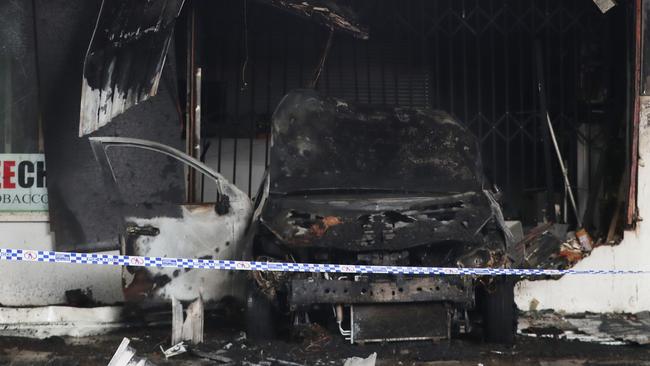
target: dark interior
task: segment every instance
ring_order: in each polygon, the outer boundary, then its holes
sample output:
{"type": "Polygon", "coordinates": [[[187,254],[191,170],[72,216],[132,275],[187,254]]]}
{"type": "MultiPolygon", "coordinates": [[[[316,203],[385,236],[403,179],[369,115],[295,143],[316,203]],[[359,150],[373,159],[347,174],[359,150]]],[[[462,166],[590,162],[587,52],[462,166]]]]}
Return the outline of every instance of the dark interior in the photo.
{"type": "MultiPolygon", "coordinates": [[[[606,233],[617,210],[623,210],[627,185],[631,106],[632,3],[624,0],[604,15],[591,0],[437,0],[399,1],[338,1],[354,10],[369,30],[369,40],[356,39],[348,34],[335,32],[316,89],[325,94],[366,104],[428,107],[449,112],[464,124],[478,137],[487,178],[502,190],[505,216],[531,226],[543,220],[576,224],[575,215],[567,202],[561,170],[548,131],[537,82],[543,85],[546,103],[585,227],[597,233],[606,233]]],[[[219,149],[218,169],[222,170],[224,140],[236,138],[234,144],[250,144],[250,157],[234,156],[233,170],[240,159],[252,159],[253,140],[269,140],[270,117],[282,96],[292,89],[308,87],[314,79],[330,33],[326,27],[256,1],[220,1],[192,0],[184,7],[175,31],[181,106],[185,106],[187,47],[193,7],[196,21],[196,66],[202,68],[202,137],[211,142],[210,149],[219,149]]],[[[247,164],[249,182],[253,165],[247,164]]],[[[257,189],[249,186],[249,195],[257,189]]]]}

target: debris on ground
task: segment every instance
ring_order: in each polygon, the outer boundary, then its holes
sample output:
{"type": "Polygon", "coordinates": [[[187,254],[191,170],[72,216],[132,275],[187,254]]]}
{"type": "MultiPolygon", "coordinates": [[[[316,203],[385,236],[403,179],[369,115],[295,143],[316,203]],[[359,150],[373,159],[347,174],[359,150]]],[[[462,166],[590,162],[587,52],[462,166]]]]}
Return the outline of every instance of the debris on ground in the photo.
{"type": "Polygon", "coordinates": [[[208,360],[220,362],[226,364],[234,364],[234,360],[222,354],[226,352],[223,350],[219,350],[212,352],[208,352],[193,348],[189,352],[196,356],[208,360]]]}
{"type": "Polygon", "coordinates": [[[107,366],[156,366],[146,359],[138,356],[136,356],[136,350],[129,345],[130,341],[128,338],[123,338],[123,339],[115,353],[109,362],[107,366]]]}
{"type": "Polygon", "coordinates": [[[174,356],[182,354],[187,352],[187,349],[183,341],[171,347],[166,350],[161,347],[163,346],[159,346],[164,355],[166,359],[168,359],[174,356]]]}
{"type": "Polygon", "coordinates": [[[375,353],[370,354],[367,358],[353,357],[349,358],[345,360],[344,366],[375,366],[377,355],[376,351],[375,353]]]}
{"type": "MultiPolygon", "coordinates": [[[[429,366],[476,365],[480,363],[487,365],[572,365],[606,366],[619,365],[639,365],[650,366],[650,348],[627,344],[615,346],[592,342],[570,341],[560,334],[556,337],[550,336],[519,336],[514,347],[500,346],[468,339],[455,339],[438,342],[424,341],[408,341],[396,343],[369,343],[362,345],[353,345],[342,337],[333,336],[331,342],[320,352],[309,352],[304,349],[304,343],[281,340],[263,341],[245,340],[246,350],[240,350],[241,343],[233,341],[240,336],[240,328],[208,328],[204,343],[189,348],[188,353],[165,360],[158,346],[169,342],[169,328],[163,325],[156,327],[122,329],[106,335],[88,337],[80,344],[77,338],[51,337],[44,340],[13,337],[0,337],[0,365],[73,365],[106,366],[124,337],[129,338],[131,347],[137,349],[137,355],[158,366],[206,365],[227,366],[243,365],[252,366],[283,366],[273,362],[270,358],[312,366],[342,366],[348,357],[355,356],[366,357],[375,351],[379,356],[375,365],[429,366]],[[196,349],[233,359],[231,363],[203,358],[192,353],[196,349]],[[234,342],[230,350],[222,350],[223,344],[234,342]],[[582,363],[571,362],[580,359],[582,363]]],[[[593,314],[571,315],[553,314],[574,321],[581,316],[589,321],[593,314]]],[[[536,318],[552,315],[539,311],[536,318]]],[[[642,322],[643,314],[635,314],[630,320],[640,316],[642,322]]]]}
{"type": "Polygon", "coordinates": [[[634,314],[576,314],[564,315],[550,311],[528,312],[519,318],[519,334],[536,337],[548,337],[557,339],[578,340],[586,342],[593,342],[606,345],[615,345],[632,344],[645,345],[650,344],[650,312],[642,312],[634,314]]]}
{"type": "Polygon", "coordinates": [[[615,335],[615,337],[635,344],[644,345],[650,344],[650,312],[645,311],[634,314],[605,314],[601,316],[605,319],[604,320],[598,329],[605,333],[615,335]]]}
{"type": "Polygon", "coordinates": [[[567,236],[566,240],[561,246],[559,255],[564,258],[565,258],[569,265],[572,266],[584,257],[583,245],[574,233],[570,232],[567,236]]]}
{"type": "Polygon", "coordinates": [[[268,356],[267,360],[272,362],[272,364],[275,364],[285,366],[305,366],[302,364],[290,361],[287,361],[275,358],[269,357],[268,356]]]}
{"type": "Polygon", "coordinates": [[[301,326],[296,328],[296,337],[301,339],[305,350],[309,352],[320,352],[326,346],[330,343],[331,339],[331,333],[326,329],[320,325],[316,323],[311,323],[307,325],[301,326]]]}
{"type": "Polygon", "coordinates": [[[559,256],[561,248],[563,242],[552,232],[553,223],[544,223],[530,230],[519,243],[514,246],[510,253],[512,259],[516,268],[562,268],[567,266],[568,264],[564,258],[559,256]]]}
{"type": "Polygon", "coordinates": [[[239,336],[234,340],[238,342],[243,341],[247,339],[247,334],[245,332],[241,331],[239,334],[239,336]]]}

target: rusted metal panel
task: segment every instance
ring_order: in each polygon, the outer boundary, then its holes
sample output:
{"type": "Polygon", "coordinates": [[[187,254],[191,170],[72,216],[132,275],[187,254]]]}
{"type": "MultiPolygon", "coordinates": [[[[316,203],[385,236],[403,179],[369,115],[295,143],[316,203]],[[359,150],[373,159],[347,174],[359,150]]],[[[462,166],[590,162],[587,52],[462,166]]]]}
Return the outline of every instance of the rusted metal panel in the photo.
{"type": "Polygon", "coordinates": [[[152,0],[148,1],[110,0],[103,0],[91,41],[84,62],[80,115],[79,136],[88,134],[105,125],[115,117],[138,103],[156,95],[163,67],[171,39],[175,21],[182,7],[184,0],[152,0]]]}
{"type": "Polygon", "coordinates": [[[469,306],[474,303],[474,291],[471,281],[466,279],[457,277],[451,278],[425,277],[427,278],[408,278],[374,279],[363,281],[313,279],[309,280],[295,279],[290,282],[290,291],[289,302],[291,306],[298,306],[322,303],[337,304],[428,302],[437,301],[459,303],[469,306]]]}

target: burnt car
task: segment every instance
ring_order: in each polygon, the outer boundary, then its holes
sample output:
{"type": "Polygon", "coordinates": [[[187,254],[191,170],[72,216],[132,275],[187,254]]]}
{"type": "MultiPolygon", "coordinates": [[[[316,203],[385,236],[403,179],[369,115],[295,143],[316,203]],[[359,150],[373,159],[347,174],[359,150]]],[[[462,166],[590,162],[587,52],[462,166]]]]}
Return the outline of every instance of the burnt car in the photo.
{"type": "MultiPolygon", "coordinates": [[[[90,137],[94,153],[106,176],[107,192],[122,208],[125,221],[122,248],[123,254],[156,257],[190,258],[376,265],[500,268],[508,265],[506,250],[512,240],[496,198],[483,175],[479,149],[475,137],[455,119],[443,112],[422,109],[355,105],[339,99],[322,96],[311,90],[295,90],[283,98],[273,115],[270,166],[253,203],[247,195],[213,169],[175,149],[155,142],[123,137],[90,137]],[[133,206],[122,196],[107,152],[115,148],[134,149],[169,157],[197,171],[216,184],[217,202],[198,205],[173,204],[133,206]]],[[[252,272],[249,279],[245,272],[191,271],[161,267],[126,267],[123,273],[124,300],[142,307],[165,305],[172,301],[205,301],[207,308],[227,298],[246,303],[248,332],[251,337],[272,337],[285,330],[316,320],[330,323],[352,342],[430,339],[447,338],[459,332],[481,329],[489,341],[511,342],[514,338],[515,318],[512,281],[500,278],[459,276],[424,276],[375,274],[252,272]]]]}
{"type": "MultiPolygon", "coordinates": [[[[272,142],[268,174],[257,197],[260,223],[253,249],[255,259],[269,261],[374,265],[502,268],[508,266],[506,252],[511,236],[504,223],[499,204],[484,175],[477,140],[465,127],[447,113],[423,108],[384,107],[357,105],[336,98],[324,97],[312,90],[296,90],[285,96],[272,116],[272,142]]],[[[255,285],[248,297],[250,334],[270,336],[284,324],[297,325],[324,312],[336,320],[339,331],[353,342],[446,338],[458,331],[468,331],[481,322],[484,336],[491,341],[512,342],[515,325],[512,281],[496,278],[442,276],[276,273],[255,272],[255,285]]]]}

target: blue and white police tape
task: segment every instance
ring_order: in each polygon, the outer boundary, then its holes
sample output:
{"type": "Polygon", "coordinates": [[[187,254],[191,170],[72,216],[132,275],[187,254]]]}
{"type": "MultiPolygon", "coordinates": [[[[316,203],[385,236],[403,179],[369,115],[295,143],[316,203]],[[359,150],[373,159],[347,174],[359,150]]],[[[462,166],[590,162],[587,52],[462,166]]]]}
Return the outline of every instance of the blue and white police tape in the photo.
{"type": "Polygon", "coordinates": [[[0,249],[0,261],[14,261],[60,263],[85,264],[171,268],[181,268],[227,270],[254,271],[289,272],[322,273],[388,274],[435,275],[457,275],[500,276],[504,275],[517,276],[546,276],[569,275],[599,275],[650,274],[650,270],[586,269],[524,269],[502,268],[465,268],[443,267],[391,266],[330,264],[274,262],[224,260],[135,256],[89,253],[61,252],[18,249],[0,249]]]}

